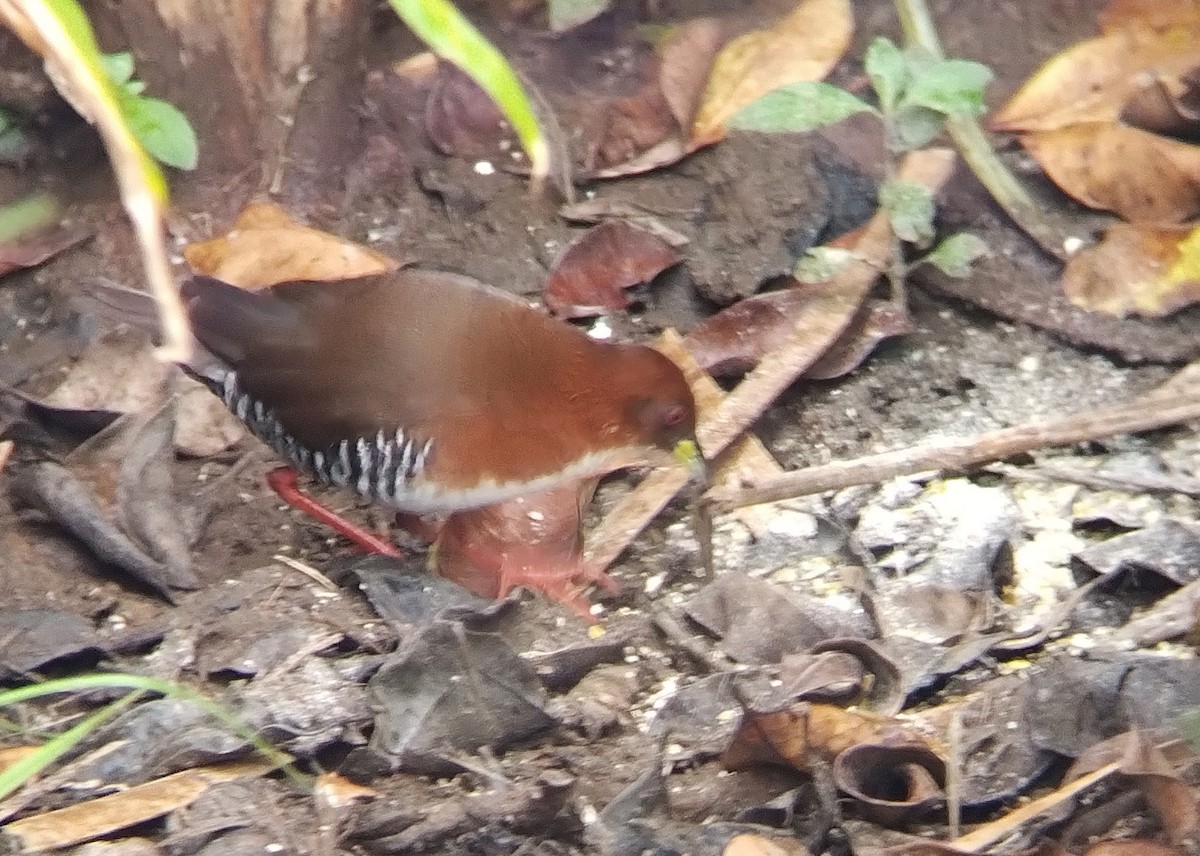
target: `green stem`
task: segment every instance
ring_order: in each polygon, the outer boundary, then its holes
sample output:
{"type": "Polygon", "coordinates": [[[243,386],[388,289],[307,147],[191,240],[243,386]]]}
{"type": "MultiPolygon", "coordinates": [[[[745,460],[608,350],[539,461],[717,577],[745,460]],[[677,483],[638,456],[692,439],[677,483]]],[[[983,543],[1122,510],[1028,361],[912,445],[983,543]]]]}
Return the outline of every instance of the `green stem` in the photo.
{"type": "MultiPolygon", "coordinates": [[[[947,130],[964,161],[982,184],[1013,221],[1048,253],[1061,260],[1067,256],[1065,246],[1070,237],[1043,215],[1037,204],[999,158],[978,123],[974,119],[951,115],[947,120],[947,130]]],[[[919,46],[937,58],[943,58],[944,53],[925,0],[895,0],[895,6],[907,43],[919,46]]]]}

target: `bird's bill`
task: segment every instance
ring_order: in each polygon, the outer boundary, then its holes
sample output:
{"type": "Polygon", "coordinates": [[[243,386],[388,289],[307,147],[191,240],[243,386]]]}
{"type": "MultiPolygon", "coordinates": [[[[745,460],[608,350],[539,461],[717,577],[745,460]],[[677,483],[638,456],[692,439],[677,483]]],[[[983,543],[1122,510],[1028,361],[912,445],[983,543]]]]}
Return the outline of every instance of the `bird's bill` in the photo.
{"type": "Polygon", "coordinates": [[[687,469],[691,481],[699,485],[702,491],[707,487],[708,479],[707,465],[695,441],[691,439],[684,439],[676,443],[673,450],[673,456],[678,464],[687,469]]]}

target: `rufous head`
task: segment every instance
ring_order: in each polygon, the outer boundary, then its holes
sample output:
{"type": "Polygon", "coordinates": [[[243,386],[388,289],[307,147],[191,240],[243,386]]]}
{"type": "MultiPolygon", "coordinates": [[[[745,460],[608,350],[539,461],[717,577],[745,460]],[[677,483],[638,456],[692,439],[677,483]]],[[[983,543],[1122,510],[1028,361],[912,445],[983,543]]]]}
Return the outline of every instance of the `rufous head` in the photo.
{"type": "Polygon", "coordinates": [[[623,376],[626,386],[625,420],[627,428],[636,444],[666,452],[689,470],[693,479],[703,481],[705,476],[705,466],[696,441],[696,404],[689,385],[680,368],[664,354],[647,346],[626,344],[623,349],[623,376]]]}

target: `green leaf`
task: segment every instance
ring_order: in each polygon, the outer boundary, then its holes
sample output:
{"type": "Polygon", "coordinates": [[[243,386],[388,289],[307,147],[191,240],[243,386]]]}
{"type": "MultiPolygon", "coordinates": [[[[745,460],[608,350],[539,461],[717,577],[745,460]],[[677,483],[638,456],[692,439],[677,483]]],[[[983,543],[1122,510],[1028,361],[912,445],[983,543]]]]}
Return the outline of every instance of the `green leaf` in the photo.
{"type": "Polygon", "coordinates": [[[969,276],[973,263],[989,253],[989,248],[983,240],[974,234],[963,232],[950,235],[920,261],[930,263],[949,276],[958,279],[963,279],[969,276]]]}
{"type": "Polygon", "coordinates": [[[950,59],[931,63],[919,70],[913,70],[913,78],[904,96],[904,103],[925,107],[947,115],[980,116],[987,111],[982,97],[984,89],[993,76],[991,70],[979,63],[964,60],[950,59]]]}
{"type": "Polygon", "coordinates": [[[133,55],[129,52],[118,52],[120,53],[100,54],[100,61],[105,73],[114,85],[119,86],[126,83],[132,79],[135,68],[133,55]]]}
{"type": "Polygon", "coordinates": [[[819,246],[810,249],[798,261],[793,270],[793,277],[804,283],[818,283],[828,281],[858,259],[858,255],[847,249],[819,246]]]}
{"type": "Polygon", "coordinates": [[[820,82],[797,82],[771,91],[739,110],[729,121],[729,127],[768,132],[786,132],[811,131],[834,124],[860,112],[875,112],[870,105],[850,93],[829,84],[820,82]]]}
{"type": "Polygon", "coordinates": [[[905,105],[891,117],[892,138],[889,142],[894,151],[908,152],[924,147],[940,133],[946,122],[946,117],[943,113],[924,107],[913,105],[905,105]]]}
{"type": "Polygon", "coordinates": [[[919,245],[925,245],[934,238],[933,220],[935,212],[935,206],[933,196],[927,187],[919,183],[893,180],[885,183],[880,187],[879,198],[880,206],[888,215],[895,233],[901,240],[919,245]]]}
{"type": "Polygon", "coordinates": [[[1191,745],[1194,751],[1200,753],[1200,709],[1193,708],[1182,713],[1177,721],[1178,729],[1191,745]]]}
{"type": "Polygon", "coordinates": [[[561,32],[587,22],[606,10],[610,4],[610,0],[549,0],[548,7],[550,30],[557,32],[561,32]]]}
{"type": "Polygon", "coordinates": [[[864,59],[864,68],[879,99],[881,109],[885,114],[895,112],[900,96],[908,82],[909,75],[907,62],[903,54],[892,41],[884,37],[876,37],[867,48],[864,59]]]}
{"type": "Polygon", "coordinates": [[[153,157],[164,164],[183,170],[195,169],[198,159],[198,142],[194,131],[185,115],[173,105],[160,99],[123,95],[120,100],[122,111],[130,127],[138,140],[153,157]]]}
{"type": "Polygon", "coordinates": [[[140,96],[146,90],[146,85],[143,81],[137,80],[131,80],[121,85],[122,91],[133,96],[140,96]]]}

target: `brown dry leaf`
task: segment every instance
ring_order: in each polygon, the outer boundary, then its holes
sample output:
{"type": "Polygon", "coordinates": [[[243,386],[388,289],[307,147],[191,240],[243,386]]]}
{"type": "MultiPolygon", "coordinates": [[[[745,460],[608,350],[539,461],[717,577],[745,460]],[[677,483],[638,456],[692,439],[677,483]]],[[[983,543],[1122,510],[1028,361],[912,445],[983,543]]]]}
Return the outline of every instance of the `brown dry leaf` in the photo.
{"type": "Polygon", "coordinates": [[[356,784],[343,776],[335,772],[325,772],[318,775],[314,788],[314,794],[322,803],[334,808],[345,808],[358,803],[374,800],[382,796],[380,792],[372,788],[356,784]]]}
{"type": "MultiPolygon", "coordinates": [[[[818,301],[822,289],[817,285],[799,284],[785,289],[752,296],[736,303],[709,318],[688,335],[689,347],[701,365],[716,377],[740,375],[753,369],[764,356],[782,348],[793,334],[796,326],[818,301]]],[[[888,302],[871,302],[860,307],[851,325],[818,361],[806,371],[804,377],[826,381],[847,374],[863,362],[881,341],[910,332],[911,323],[905,307],[888,302]]]]}
{"type": "Polygon", "coordinates": [[[1022,137],[1022,143],[1056,184],[1079,202],[1094,208],[1114,211],[1125,219],[1138,222],[1165,223],[1184,221],[1200,211],[1200,147],[1168,139],[1143,131],[1112,123],[1099,122],[1070,125],[1059,129],[1028,134],[1022,137]]]}
{"type": "Polygon", "coordinates": [[[46,230],[42,230],[34,234],[22,235],[10,242],[0,243],[0,277],[14,270],[39,265],[61,252],[92,236],[89,231],[80,226],[64,226],[60,225],[46,230]]]}
{"type": "Polygon", "coordinates": [[[247,761],[225,765],[190,769],[85,802],[8,823],[3,830],[23,847],[23,852],[40,852],[64,847],[96,838],[142,823],[191,804],[214,785],[244,778],[262,776],[276,769],[278,765],[262,761],[247,761]]]}
{"type": "Polygon", "coordinates": [[[1196,0],[1112,0],[1099,17],[1101,32],[1107,33],[1115,29],[1138,25],[1159,29],[1180,25],[1188,25],[1200,20],[1200,2],[1196,0]]]}
{"type": "Polygon", "coordinates": [[[630,304],[623,290],[650,281],[665,269],[679,263],[683,259],[678,251],[659,237],[623,221],[611,220],[591,228],[570,242],[554,263],[544,289],[545,303],[555,315],[565,318],[581,318],[624,309],[630,304]]]}
{"type": "Polygon", "coordinates": [[[797,840],[784,838],[774,839],[759,835],[749,834],[741,834],[733,837],[728,843],[723,851],[721,856],[808,856],[812,852],[797,840]]]}
{"type": "Polygon", "coordinates": [[[769,28],[744,34],[730,42],[717,56],[691,130],[693,144],[702,145],[720,140],[725,134],[724,123],[736,112],[768,92],[791,83],[820,80],[828,74],[847,50],[853,33],[853,15],[849,0],[802,0],[794,10],[769,28]]]}
{"type": "Polygon", "coordinates": [[[1064,292],[1074,305],[1118,317],[1135,314],[1151,317],[1162,317],[1200,300],[1200,229],[1187,226],[1153,226],[1134,224],[1118,224],[1108,229],[1101,243],[1077,253],[1068,263],[1062,278],[1064,292]]]}
{"type": "Polygon", "coordinates": [[[690,129],[700,106],[706,83],[715,60],[727,37],[726,26],[717,18],[698,18],[677,25],[661,43],[658,50],[660,62],[659,83],[664,97],[681,129],[690,129]]]}
{"type": "Polygon", "coordinates": [[[728,770],[738,770],[762,764],[786,764],[801,772],[810,772],[814,758],[830,763],[844,751],[859,744],[903,741],[923,745],[924,740],[909,723],[861,711],[853,711],[827,704],[800,703],[784,711],[768,713],[747,712],[738,730],[722,757],[722,765],[728,770]]]}
{"type": "Polygon", "coordinates": [[[254,289],[294,280],[326,281],[347,279],[393,271],[400,267],[396,261],[360,245],[296,222],[280,207],[272,203],[254,202],[245,207],[227,234],[208,241],[190,245],[184,249],[184,256],[195,271],[245,288],[254,289]]]}
{"type": "Polygon", "coordinates": [[[989,122],[991,129],[1008,131],[1049,131],[1080,123],[1115,122],[1138,92],[1163,81],[1169,86],[1200,64],[1200,12],[1186,26],[1178,26],[1162,31],[1139,25],[1118,29],[1098,38],[1081,42],[1062,52],[1042,66],[989,122]]]}

